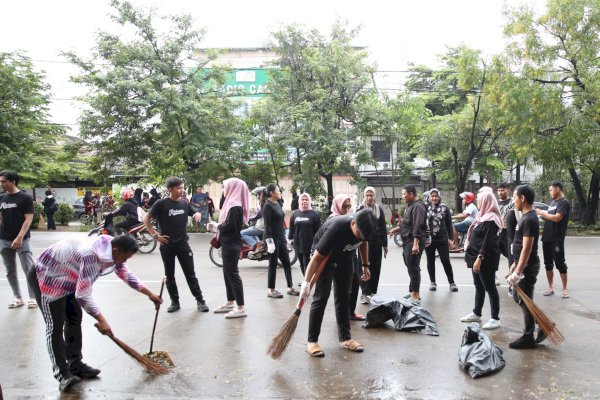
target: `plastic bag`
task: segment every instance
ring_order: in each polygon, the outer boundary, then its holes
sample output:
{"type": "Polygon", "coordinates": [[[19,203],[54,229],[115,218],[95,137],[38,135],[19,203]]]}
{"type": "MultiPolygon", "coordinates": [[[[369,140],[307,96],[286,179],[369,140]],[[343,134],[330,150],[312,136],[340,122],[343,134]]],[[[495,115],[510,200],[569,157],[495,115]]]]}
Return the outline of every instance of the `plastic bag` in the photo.
{"type": "Polygon", "coordinates": [[[420,333],[429,335],[438,336],[439,334],[435,320],[429,311],[419,306],[414,305],[410,302],[400,301],[391,296],[378,294],[372,297],[363,328],[382,327],[388,320],[392,320],[394,325],[394,329],[398,331],[404,331],[420,333]]]}
{"type": "Polygon", "coordinates": [[[474,322],[468,326],[463,335],[461,347],[459,353],[459,364],[462,369],[468,372],[473,379],[493,374],[501,370],[505,365],[505,361],[503,357],[503,351],[489,339],[489,337],[480,332],[480,326],[474,322]]]}

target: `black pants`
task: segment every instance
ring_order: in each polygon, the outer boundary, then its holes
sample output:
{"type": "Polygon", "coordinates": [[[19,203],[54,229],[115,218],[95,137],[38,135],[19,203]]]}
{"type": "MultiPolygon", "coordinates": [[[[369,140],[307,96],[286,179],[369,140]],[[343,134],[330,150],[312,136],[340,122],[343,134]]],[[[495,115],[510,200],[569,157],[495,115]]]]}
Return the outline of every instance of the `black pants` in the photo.
{"type": "Polygon", "coordinates": [[[175,278],[175,256],[178,259],[191,292],[197,301],[203,301],[203,297],[194,268],[193,253],[187,241],[182,243],[174,243],[164,244],[160,246],[160,251],[164,266],[166,281],[166,286],[172,302],[179,302],[179,296],[175,278]]]}
{"type": "MultiPolygon", "coordinates": [[[[536,261],[531,265],[526,266],[523,272],[524,276],[518,283],[519,286],[527,296],[533,299],[535,285],[540,268],[539,258],[535,254],[536,261]]],[[[532,335],[535,331],[535,320],[533,316],[519,296],[516,289],[513,294],[513,299],[520,307],[522,311],[524,319],[524,335],[532,335]]],[[[534,255],[529,256],[534,258],[534,255]]]]}
{"type": "Polygon", "coordinates": [[[277,238],[273,238],[276,248],[274,253],[270,254],[268,272],[268,289],[275,289],[277,264],[278,260],[281,260],[286,280],[287,286],[289,288],[293,287],[291,268],[287,246],[287,241],[284,236],[277,238]]]}
{"type": "Polygon", "coordinates": [[[56,230],[56,226],[54,216],[55,212],[48,212],[46,213],[47,223],[47,229],[50,230],[56,230]]]}
{"type": "Polygon", "coordinates": [[[311,255],[310,252],[306,252],[308,253],[297,253],[298,257],[298,259],[303,276],[305,275],[305,272],[309,262],[310,262],[311,255]]]}
{"type": "MultiPolygon", "coordinates": [[[[370,267],[369,268],[371,275],[370,279],[367,281],[361,282],[362,290],[363,295],[373,295],[377,293],[380,276],[382,261],[383,254],[382,245],[377,243],[373,244],[369,243],[369,247],[368,251],[370,267]]],[[[359,272],[359,282],[360,280],[360,273],[359,272]]]]}
{"type": "Polygon", "coordinates": [[[239,273],[238,265],[240,253],[242,246],[238,245],[229,245],[223,244],[221,249],[223,262],[223,270],[227,299],[229,301],[235,301],[239,306],[244,305],[244,295],[242,279],[239,273]]]}
{"type": "Polygon", "coordinates": [[[132,219],[126,219],[114,225],[115,229],[115,232],[120,235],[126,232],[131,228],[134,226],[138,225],[140,223],[138,220],[132,219]]]}
{"type": "Polygon", "coordinates": [[[482,265],[479,272],[472,272],[475,289],[475,305],[473,311],[475,315],[482,316],[482,309],[484,305],[486,292],[489,296],[491,312],[491,318],[499,321],[500,301],[498,291],[495,282],[495,267],[488,265],[482,265]]]}
{"type": "Polygon", "coordinates": [[[421,273],[420,262],[424,247],[424,240],[420,240],[419,246],[419,250],[418,254],[412,254],[413,238],[408,240],[403,240],[403,256],[404,262],[407,268],[410,280],[409,287],[409,292],[420,291],[421,273]]]}
{"type": "Polygon", "coordinates": [[[507,229],[502,229],[499,234],[499,242],[500,254],[502,255],[508,259],[509,267],[512,265],[513,259],[509,244],[508,237],[507,229]]]}
{"type": "Polygon", "coordinates": [[[449,249],[448,240],[446,239],[442,241],[432,241],[430,245],[427,247],[425,249],[427,260],[427,268],[429,277],[431,283],[436,282],[436,277],[435,266],[436,258],[435,254],[437,250],[446,275],[449,283],[450,284],[454,283],[453,271],[449,255],[449,249]]]}
{"type": "Polygon", "coordinates": [[[362,270],[361,262],[357,256],[356,251],[352,254],[352,276],[351,283],[349,289],[349,307],[350,315],[354,315],[357,303],[359,290],[362,282],[361,280],[362,270]]]}
{"type": "Polygon", "coordinates": [[[54,377],[59,381],[71,375],[71,365],[82,361],[82,332],[81,328],[82,314],[82,309],[75,297],[75,294],[70,294],[54,301],[50,302],[44,297],[42,297],[36,275],[35,268],[31,268],[28,273],[27,278],[29,284],[33,291],[46,324],[46,343],[52,365],[54,377]]]}
{"type": "Polygon", "coordinates": [[[567,266],[565,261],[564,248],[564,240],[561,241],[543,241],[542,244],[544,261],[545,269],[551,271],[556,263],[556,267],[561,274],[567,274],[567,266]]]}
{"type": "Polygon", "coordinates": [[[335,310],[339,341],[345,341],[351,339],[350,326],[349,297],[349,287],[351,283],[353,268],[349,256],[346,260],[336,264],[327,264],[316,283],[315,291],[311,305],[309,319],[308,342],[318,342],[325,310],[331,292],[332,282],[334,285],[334,294],[335,310]]]}

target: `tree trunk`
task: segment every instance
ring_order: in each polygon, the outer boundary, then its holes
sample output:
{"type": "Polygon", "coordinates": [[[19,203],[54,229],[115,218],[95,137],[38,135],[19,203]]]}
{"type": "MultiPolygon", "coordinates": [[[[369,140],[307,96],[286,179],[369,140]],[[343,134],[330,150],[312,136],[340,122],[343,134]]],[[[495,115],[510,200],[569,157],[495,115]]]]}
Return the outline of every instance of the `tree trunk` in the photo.
{"type": "Polygon", "coordinates": [[[580,208],[581,224],[587,226],[595,224],[599,199],[600,181],[598,173],[594,170],[590,182],[589,191],[587,197],[581,184],[581,181],[575,169],[571,167],[569,171],[573,184],[578,203],[580,208]]]}
{"type": "Polygon", "coordinates": [[[520,163],[517,163],[516,168],[515,185],[515,187],[520,185],[521,183],[521,167],[520,163]]]}

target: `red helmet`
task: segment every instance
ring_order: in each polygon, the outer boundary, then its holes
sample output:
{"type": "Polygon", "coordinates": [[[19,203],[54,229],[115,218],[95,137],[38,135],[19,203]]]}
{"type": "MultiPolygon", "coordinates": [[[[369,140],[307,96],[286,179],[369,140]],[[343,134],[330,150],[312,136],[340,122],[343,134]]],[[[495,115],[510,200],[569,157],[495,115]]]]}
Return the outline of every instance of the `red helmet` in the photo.
{"type": "Polygon", "coordinates": [[[464,192],[459,195],[463,200],[464,200],[467,205],[473,202],[475,198],[475,195],[471,192],[464,192]]]}
{"type": "Polygon", "coordinates": [[[126,187],[122,189],[121,196],[124,201],[125,201],[134,197],[134,190],[128,187],[126,187]]]}

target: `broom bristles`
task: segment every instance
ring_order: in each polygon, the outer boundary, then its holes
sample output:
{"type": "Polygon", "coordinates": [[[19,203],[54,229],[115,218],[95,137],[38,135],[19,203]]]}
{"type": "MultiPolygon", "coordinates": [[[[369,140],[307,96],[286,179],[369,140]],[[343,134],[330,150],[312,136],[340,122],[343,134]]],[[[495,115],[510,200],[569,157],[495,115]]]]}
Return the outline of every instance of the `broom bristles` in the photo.
{"type": "Polygon", "coordinates": [[[557,345],[563,343],[565,339],[561,332],[557,328],[555,323],[546,315],[540,307],[536,305],[532,299],[524,293],[522,289],[517,285],[512,286],[517,292],[519,296],[523,301],[525,305],[530,312],[544,334],[553,345],[557,345]]]}
{"type": "Polygon", "coordinates": [[[273,359],[279,359],[285,351],[295,332],[299,319],[299,313],[295,311],[291,316],[285,323],[281,328],[270,344],[267,349],[267,354],[273,359]]]}
{"type": "Polygon", "coordinates": [[[108,336],[122,349],[144,367],[148,372],[160,375],[169,373],[169,369],[157,363],[150,359],[143,356],[134,349],[113,335],[108,336]]]}

